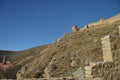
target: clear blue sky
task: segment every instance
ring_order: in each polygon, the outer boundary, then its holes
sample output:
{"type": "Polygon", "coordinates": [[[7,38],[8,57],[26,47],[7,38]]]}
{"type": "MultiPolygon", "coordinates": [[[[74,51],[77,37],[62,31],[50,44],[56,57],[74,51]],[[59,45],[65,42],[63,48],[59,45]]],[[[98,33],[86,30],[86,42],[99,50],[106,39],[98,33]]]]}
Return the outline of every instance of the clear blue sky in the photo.
{"type": "Polygon", "coordinates": [[[55,42],[55,39],[60,37],[63,36],[64,33],[69,32],[71,31],[71,27],[75,24],[80,27],[82,27],[87,24],[92,22],[97,21],[101,18],[107,18],[117,14],[120,13],[120,0],[0,0],[0,50],[22,50],[37,46],[41,45],[55,42]]]}

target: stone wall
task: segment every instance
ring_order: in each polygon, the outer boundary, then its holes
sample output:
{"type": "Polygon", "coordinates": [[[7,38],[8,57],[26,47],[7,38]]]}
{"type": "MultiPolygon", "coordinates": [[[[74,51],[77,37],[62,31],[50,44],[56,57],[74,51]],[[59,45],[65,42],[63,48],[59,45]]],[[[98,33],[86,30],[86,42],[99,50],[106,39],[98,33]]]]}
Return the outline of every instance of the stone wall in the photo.
{"type": "Polygon", "coordinates": [[[110,40],[111,44],[112,55],[113,59],[114,60],[118,59],[120,56],[120,36],[114,36],[112,35],[110,40]]]}
{"type": "Polygon", "coordinates": [[[106,19],[107,24],[108,23],[112,23],[120,20],[120,14],[118,14],[108,19],[106,19]]]}
{"type": "Polygon", "coordinates": [[[103,55],[103,60],[104,62],[108,62],[113,61],[120,57],[120,51],[119,53],[120,49],[120,36],[112,35],[108,35],[103,38],[101,38],[102,47],[103,55]]]}
{"type": "Polygon", "coordinates": [[[112,17],[108,19],[100,19],[99,21],[88,24],[88,27],[93,27],[103,24],[108,24],[118,21],[120,21],[120,14],[117,15],[112,17]]]}
{"type": "Polygon", "coordinates": [[[95,65],[92,69],[92,74],[93,78],[99,77],[104,78],[101,80],[119,80],[120,78],[120,67],[119,69],[120,65],[119,67],[120,60],[115,60],[117,61],[109,62],[102,63],[95,65]]]}
{"type": "Polygon", "coordinates": [[[120,26],[118,26],[119,32],[119,37],[120,35],[120,26]]]}
{"type": "Polygon", "coordinates": [[[100,19],[98,22],[95,22],[88,24],[88,27],[94,27],[98,25],[105,24],[108,22],[104,19],[100,19]]]}
{"type": "Polygon", "coordinates": [[[111,47],[110,36],[108,35],[103,38],[101,38],[102,47],[103,55],[103,61],[106,62],[113,61],[111,47]]]}

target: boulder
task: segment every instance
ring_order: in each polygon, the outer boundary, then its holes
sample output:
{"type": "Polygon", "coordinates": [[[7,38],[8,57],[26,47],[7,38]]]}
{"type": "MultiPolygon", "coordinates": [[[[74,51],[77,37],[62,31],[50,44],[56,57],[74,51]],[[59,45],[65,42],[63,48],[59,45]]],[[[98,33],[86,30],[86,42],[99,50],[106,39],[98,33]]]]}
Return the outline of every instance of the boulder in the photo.
{"type": "Polygon", "coordinates": [[[75,60],[74,59],[71,63],[71,67],[77,67],[78,66],[78,62],[75,60]]]}

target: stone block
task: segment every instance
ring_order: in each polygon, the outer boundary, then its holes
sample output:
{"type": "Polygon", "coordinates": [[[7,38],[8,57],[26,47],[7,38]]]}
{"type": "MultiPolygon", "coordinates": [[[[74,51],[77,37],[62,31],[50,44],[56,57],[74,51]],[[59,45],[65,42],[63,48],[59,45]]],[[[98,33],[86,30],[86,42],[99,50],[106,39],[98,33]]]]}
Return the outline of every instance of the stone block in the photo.
{"type": "Polygon", "coordinates": [[[78,62],[75,60],[74,59],[71,63],[71,67],[77,67],[78,66],[78,62]]]}
{"type": "Polygon", "coordinates": [[[91,67],[89,66],[85,66],[85,70],[91,70],[91,67]]]}
{"type": "Polygon", "coordinates": [[[119,30],[119,36],[120,34],[120,26],[118,26],[119,30]]]}
{"type": "Polygon", "coordinates": [[[108,35],[103,38],[101,38],[102,47],[103,53],[103,58],[104,62],[106,62],[111,61],[109,62],[113,61],[112,56],[111,46],[110,39],[110,35],[108,35]]]}

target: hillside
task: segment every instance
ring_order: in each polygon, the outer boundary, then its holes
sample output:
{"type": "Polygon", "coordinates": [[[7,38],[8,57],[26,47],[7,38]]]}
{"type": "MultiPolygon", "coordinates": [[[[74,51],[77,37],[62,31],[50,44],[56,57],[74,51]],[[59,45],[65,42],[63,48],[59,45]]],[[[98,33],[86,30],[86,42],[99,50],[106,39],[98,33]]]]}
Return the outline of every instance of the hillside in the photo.
{"type": "Polygon", "coordinates": [[[19,62],[27,57],[32,56],[33,54],[33,56],[38,54],[43,50],[48,47],[46,46],[48,45],[44,45],[36,47],[26,50],[20,51],[19,51],[6,55],[9,56],[10,61],[12,61],[15,62],[13,61],[19,62]]]}
{"type": "Polygon", "coordinates": [[[20,51],[5,51],[1,50],[0,53],[2,59],[2,55],[3,57],[4,55],[8,57],[8,61],[9,60],[13,62],[19,62],[27,57],[34,55],[36,55],[40,53],[40,51],[44,50],[47,46],[48,45],[42,45],[44,46],[40,46],[29,49],[20,51]]]}
{"type": "Polygon", "coordinates": [[[1,62],[0,67],[0,78],[11,78],[9,79],[14,78],[16,78],[16,74],[19,69],[21,69],[21,67],[27,63],[29,63],[29,61],[31,61],[33,57],[38,55],[39,54],[40,56],[41,53],[39,52],[41,52],[45,49],[46,49],[48,45],[43,45],[41,46],[40,46],[29,49],[21,51],[5,51],[1,50],[0,53],[1,57],[0,55],[0,61],[1,59],[0,64],[1,62]],[[7,57],[7,61],[10,61],[12,63],[16,63],[14,64],[13,65],[9,67],[9,64],[5,64],[3,65],[8,65],[8,68],[4,69],[5,68],[1,68],[3,60],[3,56],[6,56],[7,57]],[[11,75],[11,71],[12,73],[14,75],[11,75]]]}
{"type": "MultiPolygon", "coordinates": [[[[81,78],[80,80],[81,80],[83,76],[84,74],[84,68],[88,63],[92,63],[103,62],[103,54],[102,49],[101,38],[107,35],[114,35],[119,36],[119,31],[118,27],[120,24],[120,16],[119,14],[115,16],[110,18],[110,20],[112,22],[107,22],[105,21],[109,21],[109,19],[107,19],[99,24],[99,21],[95,23],[94,24],[96,25],[91,24],[86,26],[85,27],[75,31],[65,34],[62,38],[58,39],[57,38],[57,42],[47,48],[43,55],[42,55],[35,57],[33,61],[29,63],[22,67],[22,68],[17,74],[17,79],[32,78],[42,78],[42,77],[46,78],[53,77],[51,78],[60,77],[70,77],[71,75],[78,76],[81,78]],[[117,16],[117,20],[116,18],[117,16]]],[[[105,80],[113,80],[118,80],[119,77],[114,79],[114,77],[113,77],[110,79],[109,79],[106,77],[106,79],[104,78],[106,76],[100,76],[98,77],[103,77],[104,79],[105,80]]],[[[97,77],[96,75],[95,77],[97,77]]],[[[85,80],[84,78],[83,80],[85,80]]]]}
{"type": "Polygon", "coordinates": [[[4,55],[7,54],[15,52],[13,51],[12,51],[0,50],[0,55],[4,55]]]}
{"type": "MultiPolygon", "coordinates": [[[[120,14],[117,15],[107,19],[89,24],[84,27],[80,29],[75,26],[72,28],[72,32],[64,34],[65,35],[61,38],[57,39],[55,43],[49,45],[37,47],[23,51],[14,52],[6,55],[9,56],[9,60],[13,62],[15,61],[18,62],[17,64],[4,70],[2,68],[1,70],[0,77],[3,78],[16,78],[19,80],[35,78],[47,78],[48,80],[51,78],[58,78],[65,77],[70,78],[72,74],[73,75],[81,80],[92,80],[95,78],[101,78],[101,80],[119,80],[120,78],[119,74],[120,74],[120,68],[119,60],[120,62],[119,56],[120,58],[119,52],[120,54],[119,50],[120,48],[119,39],[115,38],[116,39],[111,39],[111,43],[114,45],[111,50],[114,54],[118,54],[114,61],[110,62],[104,62],[103,47],[101,39],[107,35],[112,35],[119,36],[119,27],[117,26],[120,26],[120,14]],[[92,74],[89,74],[90,77],[92,76],[92,78],[93,79],[89,78],[87,79],[85,72],[86,68],[89,69],[89,67],[87,67],[91,65],[93,66],[90,69],[92,74]],[[25,58],[30,56],[33,55],[35,55],[34,56],[30,58],[25,58]],[[14,75],[9,75],[12,73],[14,75]],[[115,75],[113,77],[113,74],[117,74],[115,75]]],[[[98,80],[96,79],[94,79],[94,80],[98,80]]]]}

